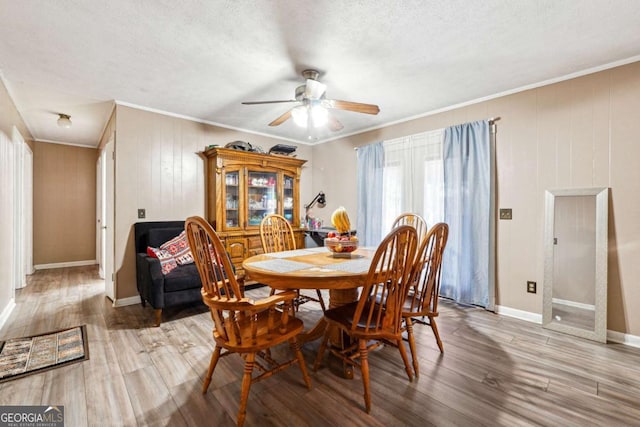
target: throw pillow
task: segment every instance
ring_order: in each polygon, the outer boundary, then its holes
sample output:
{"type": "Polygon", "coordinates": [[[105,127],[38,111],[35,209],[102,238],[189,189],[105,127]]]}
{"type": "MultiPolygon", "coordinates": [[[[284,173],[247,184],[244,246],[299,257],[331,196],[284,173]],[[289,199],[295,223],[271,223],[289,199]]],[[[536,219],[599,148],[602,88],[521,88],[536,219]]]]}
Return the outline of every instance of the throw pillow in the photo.
{"type": "Polygon", "coordinates": [[[175,259],[178,265],[182,265],[189,264],[194,262],[192,254],[189,246],[187,237],[185,231],[182,231],[179,235],[161,245],[160,248],[169,252],[175,259]]]}
{"type": "Polygon", "coordinates": [[[178,264],[172,254],[165,250],[157,248],[148,247],[147,251],[149,251],[155,255],[149,255],[156,258],[160,261],[162,274],[165,275],[169,274],[173,269],[177,268],[178,264]]]}
{"type": "Polygon", "coordinates": [[[156,251],[159,249],[148,246],[147,249],[147,254],[149,257],[158,258],[155,251],[156,251]]]}

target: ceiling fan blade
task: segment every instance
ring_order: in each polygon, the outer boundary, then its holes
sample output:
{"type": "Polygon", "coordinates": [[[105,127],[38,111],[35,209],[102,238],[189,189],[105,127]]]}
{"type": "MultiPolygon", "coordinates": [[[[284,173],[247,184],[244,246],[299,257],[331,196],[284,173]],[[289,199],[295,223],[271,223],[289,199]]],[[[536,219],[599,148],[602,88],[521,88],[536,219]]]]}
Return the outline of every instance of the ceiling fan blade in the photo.
{"type": "Polygon", "coordinates": [[[307,79],[305,87],[304,98],[313,99],[320,99],[324,94],[326,90],[326,85],[319,82],[317,80],[307,79]]]}
{"type": "Polygon", "coordinates": [[[339,131],[343,129],[344,127],[340,121],[333,115],[329,113],[328,116],[328,126],[331,131],[339,131]]]}
{"type": "Polygon", "coordinates": [[[295,100],[284,100],[264,101],[260,101],[246,102],[242,102],[242,104],[247,105],[269,104],[282,103],[298,102],[300,101],[293,99],[295,100]]]}
{"type": "Polygon", "coordinates": [[[277,126],[281,124],[290,118],[292,113],[291,110],[289,110],[283,114],[276,119],[269,123],[269,126],[277,126]]]}
{"type": "Polygon", "coordinates": [[[375,115],[379,113],[380,109],[377,105],[345,101],[337,100],[327,100],[328,107],[331,108],[350,111],[375,115]]]}

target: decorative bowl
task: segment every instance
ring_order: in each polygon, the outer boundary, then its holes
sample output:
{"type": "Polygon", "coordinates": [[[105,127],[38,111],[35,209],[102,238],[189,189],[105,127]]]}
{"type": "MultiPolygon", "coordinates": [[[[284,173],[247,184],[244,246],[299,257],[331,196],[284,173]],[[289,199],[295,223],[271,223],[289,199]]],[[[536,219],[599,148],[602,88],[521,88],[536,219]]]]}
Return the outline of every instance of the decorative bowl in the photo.
{"type": "Polygon", "coordinates": [[[351,253],[355,251],[358,247],[358,239],[354,236],[350,237],[346,236],[341,236],[339,237],[329,237],[324,239],[324,243],[325,247],[327,247],[334,257],[351,257],[351,253]]]}

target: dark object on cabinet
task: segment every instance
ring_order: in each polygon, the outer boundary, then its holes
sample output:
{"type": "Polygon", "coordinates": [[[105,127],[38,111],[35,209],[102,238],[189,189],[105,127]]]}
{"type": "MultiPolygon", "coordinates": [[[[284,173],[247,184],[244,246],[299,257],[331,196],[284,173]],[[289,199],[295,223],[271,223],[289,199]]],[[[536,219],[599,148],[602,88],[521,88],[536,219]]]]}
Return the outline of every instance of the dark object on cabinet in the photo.
{"type": "Polygon", "coordinates": [[[292,154],[297,150],[297,147],[295,146],[280,144],[278,144],[271,147],[268,153],[269,154],[291,155],[292,154]]]}

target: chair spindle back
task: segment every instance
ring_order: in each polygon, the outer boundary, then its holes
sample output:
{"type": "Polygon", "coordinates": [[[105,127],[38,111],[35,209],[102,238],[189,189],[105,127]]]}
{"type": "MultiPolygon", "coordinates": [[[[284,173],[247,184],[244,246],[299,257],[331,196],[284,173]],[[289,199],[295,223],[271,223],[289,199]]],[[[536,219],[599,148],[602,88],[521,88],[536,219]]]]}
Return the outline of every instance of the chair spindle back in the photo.
{"type": "Polygon", "coordinates": [[[278,252],[296,249],[295,239],[291,225],[283,216],[276,214],[271,214],[262,219],[260,226],[260,235],[263,251],[266,253],[278,252]]]}
{"type": "Polygon", "coordinates": [[[403,225],[408,225],[413,227],[416,229],[418,237],[418,246],[421,244],[424,238],[428,231],[427,223],[420,215],[412,213],[403,213],[396,218],[393,222],[392,229],[398,226],[403,225]]]}
{"type": "Polygon", "coordinates": [[[414,227],[403,225],[395,228],[386,236],[380,244],[372,260],[371,266],[356,309],[351,329],[355,330],[364,326],[364,333],[393,338],[398,334],[402,324],[401,309],[407,293],[413,267],[417,243],[417,233],[414,227]]]}
{"type": "Polygon", "coordinates": [[[429,312],[433,313],[437,313],[437,308],[440,285],[441,270],[443,253],[448,239],[448,225],[445,223],[437,223],[429,230],[424,239],[417,252],[416,258],[412,275],[410,292],[411,304],[410,312],[418,314],[425,315],[429,312]]]}

